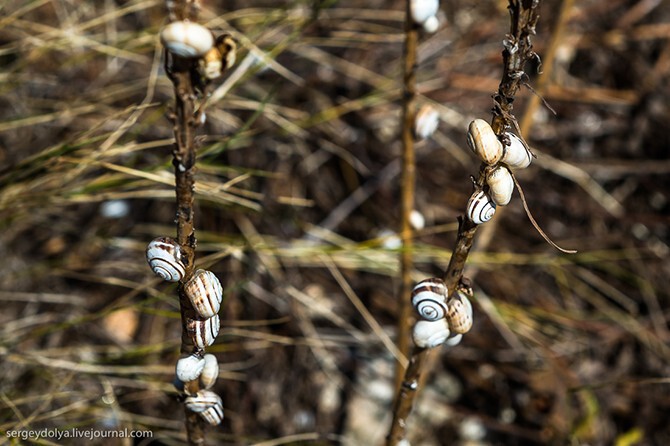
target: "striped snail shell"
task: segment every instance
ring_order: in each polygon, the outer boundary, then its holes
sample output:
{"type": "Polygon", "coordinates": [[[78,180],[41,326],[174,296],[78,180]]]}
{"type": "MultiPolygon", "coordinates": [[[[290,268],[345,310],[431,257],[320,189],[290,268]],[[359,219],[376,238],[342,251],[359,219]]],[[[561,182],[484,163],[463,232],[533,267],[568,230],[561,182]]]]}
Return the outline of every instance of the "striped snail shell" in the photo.
{"type": "Polygon", "coordinates": [[[191,355],[181,358],[177,361],[176,368],[176,375],[179,380],[185,383],[197,379],[201,374],[206,364],[204,359],[200,356],[192,353],[191,355]]]}
{"type": "Polygon", "coordinates": [[[446,341],[450,334],[449,325],[446,319],[439,319],[434,321],[420,320],[415,323],[412,334],[413,340],[416,346],[423,348],[432,348],[441,345],[446,341]]]}
{"type": "Polygon", "coordinates": [[[200,269],[195,272],[193,276],[184,286],[184,291],[199,316],[205,319],[216,315],[219,311],[222,298],[223,288],[214,273],[200,269]]]}
{"type": "Polygon", "coordinates": [[[193,58],[202,56],[208,52],[214,45],[214,38],[210,30],[199,24],[185,20],[183,21],[176,21],[164,27],[160,34],[161,43],[172,53],[178,56],[186,58],[193,58]]]}
{"type": "Polygon", "coordinates": [[[203,57],[200,61],[200,69],[205,78],[212,80],[220,77],[223,72],[231,67],[235,63],[236,57],[237,44],[230,34],[224,33],[217,38],[214,45],[203,57]]]}
{"type": "Polygon", "coordinates": [[[510,202],[514,188],[514,182],[510,171],[504,166],[498,166],[487,175],[486,180],[489,187],[489,194],[492,200],[496,205],[503,206],[507,205],[510,202]]]}
{"type": "Polygon", "coordinates": [[[220,425],[224,418],[224,413],[221,401],[216,404],[209,407],[203,411],[198,414],[209,424],[213,426],[220,425]]]}
{"type": "Polygon", "coordinates": [[[200,376],[200,380],[201,386],[205,389],[209,389],[213,386],[217,379],[219,374],[219,367],[218,362],[216,356],[207,353],[204,357],[204,367],[200,376]]]}
{"type": "Polygon", "coordinates": [[[437,14],[439,7],[439,0],[410,0],[410,12],[413,20],[418,24],[423,24],[427,20],[437,14]]]}
{"type": "Polygon", "coordinates": [[[439,113],[431,104],[424,104],[417,113],[415,119],[415,126],[414,128],[415,136],[420,139],[426,139],[432,136],[439,124],[439,113]]]}
{"type": "Polygon", "coordinates": [[[459,289],[454,296],[450,300],[448,304],[447,320],[451,331],[460,334],[467,333],[472,328],[473,322],[473,311],[471,303],[466,294],[459,289]]]}
{"type": "Polygon", "coordinates": [[[412,304],[422,319],[429,321],[434,321],[445,318],[448,310],[447,303],[448,291],[444,281],[438,278],[430,278],[422,281],[417,284],[412,291],[412,304]]]}
{"type": "Polygon", "coordinates": [[[203,350],[208,346],[214,343],[219,331],[220,325],[219,315],[213,315],[215,316],[205,319],[187,319],[186,326],[187,331],[193,343],[198,349],[203,350]]]}
{"type": "Polygon", "coordinates": [[[467,216],[474,224],[481,224],[490,220],[495,213],[496,205],[491,199],[482,189],[474,193],[470,198],[467,204],[467,216]]]}
{"type": "Polygon", "coordinates": [[[182,279],[185,275],[186,267],[182,259],[181,250],[179,244],[173,239],[169,237],[160,237],[151,241],[146,249],[146,258],[151,268],[156,275],[169,282],[176,282],[182,279]]]}
{"type": "Polygon", "coordinates": [[[511,144],[504,147],[504,154],[501,161],[510,167],[520,169],[528,167],[531,163],[532,159],[532,155],[530,151],[526,146],[522,139],[516,135],[510,132],[505,132],[505,135],[511,144]]]}
{"type": "Polygon", "coordinates": [[[196,413],[200,413],[204,411],[210,407],[217,405],[217,404],[222,405],[222,401],[219,395],[212,391],[204,389],[198,391],[195,395],[187,396],[184,401],[184,403],[189,410],[196,413]]]}
{"type": "Polygon", "coordinates": [[[489,124],[484,119],[476,119],[470,123],[468,130],[467,142],[472,151],[485,163],[492,166],[501,160],[503,153],[502,143],[498,139],[495,133],[489,124]]]}

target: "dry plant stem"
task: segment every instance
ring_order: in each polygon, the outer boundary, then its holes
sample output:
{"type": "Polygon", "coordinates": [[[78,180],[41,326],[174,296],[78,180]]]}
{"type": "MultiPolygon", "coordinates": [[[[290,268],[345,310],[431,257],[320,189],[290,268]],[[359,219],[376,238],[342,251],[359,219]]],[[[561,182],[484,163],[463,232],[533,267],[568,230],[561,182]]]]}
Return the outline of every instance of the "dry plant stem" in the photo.
{"type": "MultiPolygon", "coordinates": [[[[409,338],[411,328],[412,308],[409,297],[412,285],[411,273],[413,261],[413,232],[410,222],[410,214],[414,208],[415,180],[416,173],[413,129],[415,116],[416,81],[415,77],[417,58],[418,31],[410,13],[410,2],[406,1],[404,61],[403,80],[404,87],[402,129],[402,145],[403,149],[402,160],[401,187],[401,239],[403,247],[400,260],[401,284],[399,292],[400,312],[398,320],[398,348],[406,358],[409,354],[410,345],[409,338]]],[[[396,369],[396,389],[400,384],[405,371],[399,362],[396,369]]]]}
{"type": "MultiPolygon", "coordinates": [[[[503,72],[498,91],[494,96],[493,120],[492,126],[497,135],[502,133],[507,127],[519,128],[512,112],[515,95],[525,80],[523,68],[528,60],[538,56],[532,51],[531,36],[535,34],[535,26],[539,17],[539,0],[509,0],[509,9],[511,21],[510,32],[504,41],[503,60],[503,72]]],[[[426,349],[414,348],[398,395],[394,404],[393,420],[387,439],[387,446],[396,446],[405,436],[407,419],[411,411],[427,353],[426,349]]],[[[448,288],[452,294],[456,292],[457,286],[462,279],[463,270],[473,243],[477,227],[473,222],[466,218],[461,218],[455,246],[448,266],[443,277],[448,288]]],[[[476,184],[476,188],[481,188],[485,182],[486,165],[482,165],[476,184]]]]}

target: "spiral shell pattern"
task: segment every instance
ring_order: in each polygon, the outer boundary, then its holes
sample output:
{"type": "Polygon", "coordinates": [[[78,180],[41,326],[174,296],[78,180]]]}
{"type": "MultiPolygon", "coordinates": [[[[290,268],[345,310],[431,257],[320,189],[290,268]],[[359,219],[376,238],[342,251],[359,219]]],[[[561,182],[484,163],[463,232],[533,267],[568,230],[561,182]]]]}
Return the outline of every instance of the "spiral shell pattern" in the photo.
{"type": "Polygon", "coordinates": [[[223,293],[223,288],[214,273],[205,270],[199,269],[195,273],[191,279],[184,285],[184,291],[196,311],[201,318],[209,318],[217,314],[219,311],[223,293]]]}
{"type": "Polygon", "coordinates": [[[200,413],[204,411],[210,407],[217,405],[217,404],[222,406],[222,401],[219,395],[207,389],[198,391],[195,395],[187,396],[184,402],[186,407],[191,411],[196,413],[200,413]]]}
{"type": "Polygon", "coordinates": [[[217,359],[214,355],[210,354],[206,354],[204,357],[204,367],[200,376],[200,381],[202,388],[209,389],[213,386],[217,379],[219,374],[219,367],[217,359]]]}
{"type": "Polygon", "coordinates": [[[471,196],[467,204],[467,216],[474,224],[481,224],[490,220],[495,213],[496,205],[491,199],[483,190],[479,190],[471,196]]]}
{"type": "Polygon", "coordinates": [[[160,237],[151,241],[146,249],[146,257],[149,264],[154,273],[161,278],[169,282],[176,282],[182,279],[185,275],[186,267],[182,260],[181,251],[178,243],[173,239],[169,237],[160,237]]]}
{"type": "Polygon", "coordinates": [[[417,321],[413,328],[412,335],[415,345],[422,348],[434,348],[444,343],[450,335],[449,325],[446,319],[439,319],[434,321],[422,320],[417,321]]]}
{"type": "Polygon", "coordinates": [[[476,119],[469,124],[467,139],[468,144],[472,151],[485,163],[492,166],[501,160],[503,153],[502,143],[498,139],[492,128],[487,122],[482,119],[476,119]]]}
{"type": "Polygon", "coordinates": [[[219,331],[220,325],[219,315],[214,315],[213,317],[205,319],[187,319],[186,326],[187,331],[193,343],[198,349],[203,350],[208,346],[214,343],[219,331]]]}
{"type": "Polygon", "coordinates": [[[448,303],[447,321],[450,329],[454,332],[460,334],[466,333],[472,328],[473,322],[473,312],[472,305],[466,294],[459,290],[455,295],[448,303]]]}
{"type": "Polygon", "coordinates": [[[444,281],[438,278],[430,278],[422,281],[417,284],[412,291],[412,304],[421,318],[427,321],[434,321],[445,318],[448,310],[447,303],[448,291],[444,281]]]}
{"type": "Polygon", "coordinates": [[[216,404],[209,407],[203,411],[198,414],[209,424],[213,426],[220,425],[224,418],[224,413],[221,401],[216,404]]]}
{"type": "Polygon", "coordinates": [[[206,364],[204,358],[193,354],[186,357],[181,358],[177,361],[176,368],[176,375],[179,380],[185,383],[197,379],[201,374],[206,364]]]}

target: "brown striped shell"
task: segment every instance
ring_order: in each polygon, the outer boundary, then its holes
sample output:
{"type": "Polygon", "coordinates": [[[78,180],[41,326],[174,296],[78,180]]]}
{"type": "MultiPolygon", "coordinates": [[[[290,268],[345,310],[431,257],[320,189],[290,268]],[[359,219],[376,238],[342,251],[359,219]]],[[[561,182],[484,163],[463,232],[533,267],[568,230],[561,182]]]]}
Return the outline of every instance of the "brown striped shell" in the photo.
{"type": "Polygon", "coordinates": [[[447,303],[448,291],[444,281],[438,278],[429,278],[418,283],[414,288],[411,296],[412,304],[421,318],[428,321],[435,321],[446,317],[447,309],[447,303]]]}
{"type": "Polygon", "coordinates": [[[205,270],[199,269],[195,273],[191,279],[184,285],[184,291],[199,316],[204,319],[212,317],[218,313],[222,299],[223,288],[214,273],[205,270]]]}
{"type": "Polygon", "coordinates": [[[219,315],[214,315],[213,317],[205,319],[187,319],[186,326],[187,331],[193,343],[198,349],[203,350],[208,346],[214,343],[219,331],[220,325],[219,315]]]}
{"type": "Polygon", "coordinates": [[[466,294],[459,290],[449,301],[448,305],[447,320],[451,331],[460,334],[467,333],[472,328],[473,322],[473,312],[472,305],[466,294]]]}

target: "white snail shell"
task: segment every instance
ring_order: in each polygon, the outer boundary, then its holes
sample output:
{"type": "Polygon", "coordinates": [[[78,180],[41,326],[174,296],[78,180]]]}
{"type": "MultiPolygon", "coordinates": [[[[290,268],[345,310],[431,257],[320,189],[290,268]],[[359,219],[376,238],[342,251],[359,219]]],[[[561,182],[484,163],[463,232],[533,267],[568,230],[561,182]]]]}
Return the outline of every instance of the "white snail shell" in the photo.
{"type": "Polygon", "coordinates": [[[496,205],[491,199],[483,190],[479,190],[471,196],[467,204],[467,216],[474,224],[481,224],[490,220],[495,213],[496,205]]]}
{"type": "Polygon", "coordinates": [[[430,278],[419,282],[414,288],[412,292],[412,304],[422,319],[429,321],[434,321],[445,318],[448,310],[447,303],[448,291],[444,281],[438,278],[430,278]]]}
{"type": "Polygon", "coordinates": [[[184,291],[196,311],[200,317],[205,319],[216,315],[219,311],[223,293],[223,288],[214,273],[200,269],[195,272],[193,276],[184,286],[184,291]]]}
{"type": "Polygon", "coordinates": [[[435,321],[420,320],[415,323],[412,334],[413,340],[416,346],[423,348],[432,348],[441,345],[446,341],[450,334],[449,325],[446,319],[439,319],[435,321]]]}
{"type": "Polygon", "coordinates": [[[164,280],[171,282],[177,282],[183,278],[186,270],[186,266],[182,260],[182,254],[178,243],[173,239],[169,237],[159,237],[150,242],[146,250],[146,257],[148,262],[154,273],[164,280]]]}
{"type": "Polygon", "coordinates": [[[218,377],[219,373],[219,367],[218,362],[216,356],[207,353],[204,357],[204,367],[200,376],[200,382],[202,387],[206,389],[210,389],[215,383],[218,377]]]}
{"type": "Polygon", "coordinates": [[[424,104],[417,113],[415,119],[415,125],[414,129],[416,137],[420,139],[426,139],[432,136],[439,124],[439,113],[431,104],[424,104]]]}
{"type": "Polygon", "coordinates": [[[204,389],[199,391],[194,395],[187,396],[184,402],[187,408],[191,411],[196,413],[200,413],[204,411],[210,407],[217,405],[217,404],[222,405],[222,401],[219,395],[214,392],[209,390],[204,389]]]}
{"type": "Polygon", "coordinates": [[[224,418],[224,413],[221,401],[218,403],[209,407],[203,411],[198,414],[209,424],[213,426],[220,425],[224,418]]]}
{"type": "Polygon", "coordinates": [[[503,153],[502,143],[498,139],[495,133],[489,124],[482,119],[476,119],[469,124],[467,140],[468,144],[472,151],[484,162],[489,165],[493,165],[501,160],[503,153]]]}
{"type": "Polygon", "coordinates": [[[205,360],[198,355],[193,354],[179,359],[176,365],[176,376],[183,383],[195,380],[200,376],[205,366],[205,360]]]}
{"type": "Polygon", "coordinates": [[[206,319],[187,319],[186,326],[187,331],[194,345],[201,350],[214,343],[219,331],[220,325],[219,315],[214,315],[213,317],[206,319]]]}
{"type": "Polygon", "coordinates": [[[486,181],[489,187],[489,194],[491,198],[496,205],[505,206],[510,202],[514,188],[514,182],[510,171],[504,166],[498,166],[487,175],[486,181]]]}
{"type": "Polygon", "coordinates": [[[423,22],[423,27],[424,31],[431,34],[436,32],[439,28],[440,22],[439,24],[439,19],[435,16],[431,16],[423,22]]]}
{"type": "Polygon", "coordinates": [[[417,24],[422,24],[431,17],[435,16],[437,14],[439,7],[439,0],[411,0],[410,5],[410,10],[412,18],[417,24]]]}
{"type": "Polygon", "coordinates": [[[160,38],[163,45],[172,53],[179,56],[187,58],[193,58],[202,56],[210,50],[214,44],[214,38],[210,30],[199,24],[188,21],[176,21],[166,26],[160,33],[160,38]]]}
{"type": "Polygon", "coordinates": [[[464,334],[457,334],[453,336],[452,336],[445,341],[444,344],[445,346],[449,346],[449,347],[457,345],[462,341],[463,335],[464,334]]]}
{"type": "Polygon", "coordinates": [[[473,323],[473,311],[471,303],[466,294],[458,290],[454,297],[452,297],[448,303],[448,308],[447,319],[450,330],[456,333],[461,334],[467,333],[472,327],[473,323]]]}
{"type": "Polygon", "coordinates": [[[510,144],[509,146],[505,146],[504,150],[504,154],[501,161],[510,167],[520,169],[528,167],[531,163],[532,159],[532,155],[520,137],[510,132],[505,132],[505,135],[509,138],[510,144]]]}

